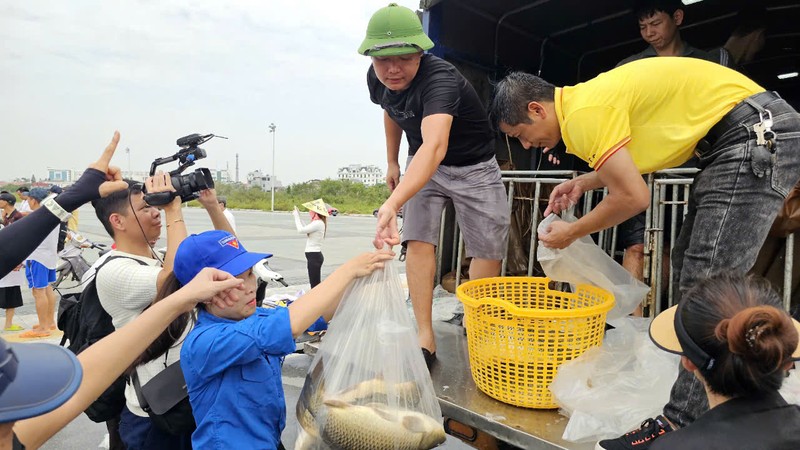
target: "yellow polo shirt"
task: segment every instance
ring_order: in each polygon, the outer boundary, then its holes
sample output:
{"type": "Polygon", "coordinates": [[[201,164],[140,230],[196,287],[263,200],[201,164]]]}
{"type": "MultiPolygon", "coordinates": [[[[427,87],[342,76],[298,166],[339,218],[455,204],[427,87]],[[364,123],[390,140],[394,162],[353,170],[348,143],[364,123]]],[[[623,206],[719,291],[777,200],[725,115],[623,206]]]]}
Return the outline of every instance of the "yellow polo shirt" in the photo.
{"type": "Polygon", "coordinates": [[[740,73],[717,64],[694,58],[676,57],[656,57],[628,63],[580,84],[556,89],[555,107],[567,151],[586,161],[596,170],[618,149],[626,146],[641,174],[681,165],[690,159],[697,144],[720,119],[742,100],[765,89],[740,73]]]}

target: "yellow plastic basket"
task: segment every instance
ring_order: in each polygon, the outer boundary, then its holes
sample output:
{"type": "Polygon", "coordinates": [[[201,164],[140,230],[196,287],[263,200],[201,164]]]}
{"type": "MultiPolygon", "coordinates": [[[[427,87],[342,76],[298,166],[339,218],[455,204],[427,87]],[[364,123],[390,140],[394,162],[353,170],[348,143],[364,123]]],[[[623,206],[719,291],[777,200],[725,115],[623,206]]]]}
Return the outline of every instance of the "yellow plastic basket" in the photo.
{"type": "Polygon", "coordinates": [[[467,334],[471,374],[478,388],[491,397],[509,404],[531,408],[557,408],[549,388],[560,365],[579,356],[588,349],[601,344],[604,331],[606,314],[614,305],[613,294],[593,286],[579,285],[574,294],[548,289],[550,279],[531,277],[497,277],[466,282],[457,288],[456,295],[464,305],[464,324],[467,334]]]}

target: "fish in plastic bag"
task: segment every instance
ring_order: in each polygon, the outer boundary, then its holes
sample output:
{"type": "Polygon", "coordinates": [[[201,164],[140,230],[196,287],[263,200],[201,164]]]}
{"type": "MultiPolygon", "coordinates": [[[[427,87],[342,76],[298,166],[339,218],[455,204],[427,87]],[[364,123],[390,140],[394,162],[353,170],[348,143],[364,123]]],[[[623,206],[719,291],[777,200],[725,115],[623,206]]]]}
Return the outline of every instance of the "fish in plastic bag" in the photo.
{"type": "Polygon", "coordinates": [[[428,371],[418,345],[414,326],[406,308],[403,292],[394,263],[387,263],[384,269],[356,281],[347,289],[309,370],[296,407],[296,412],[300,428],[294,450],[331,449],[360,450],[422,450],[432,448],[446,441],[441,412],[428,371]]]}
{"type": "MultiPolygon", "coordinates": [[[[632,275],[605,252],[588,235],[576,240],[564,249],[552,249],[539,245],[537,249],[537,257],[546,276],[553,280],[570,283],[574,289],[578,284],[587,284],[597,286],[611,292],[615,298],[615,305],[607,316],[609,321],[626,316],[632,312],[644,299],[650,289],[647,285],[635,279],[632,275]]],[[[540,223],[537,229],[537,233],[544,234],[552,222],[563,219],[552,213],[540,223]]],[[[578,220],[571,214],[563,211],[562,216],[564,221],[571,222],[578,220]]]]}

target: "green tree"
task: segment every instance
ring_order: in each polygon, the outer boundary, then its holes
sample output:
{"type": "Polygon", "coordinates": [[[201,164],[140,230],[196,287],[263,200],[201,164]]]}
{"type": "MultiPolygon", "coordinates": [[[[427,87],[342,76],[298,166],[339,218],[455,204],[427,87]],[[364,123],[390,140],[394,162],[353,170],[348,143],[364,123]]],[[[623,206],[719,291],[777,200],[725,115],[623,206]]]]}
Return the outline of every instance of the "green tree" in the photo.
{"type": "MultiPolygon", "coordinates": [[[[296,206],[300,207],[301,204],[320,197],[327,203],[335,207],[342,213],[370,214],[386,200],[390,193],[386,185],[366,186],[362,184],[348,180],[336,180],[326,179],[294,184],[275,192],[275,210],[282,211],[290,211],[296,206]]],[[[271,194],[256,187],[246,187],[241,185],[217,183],[216,188],[217,194],[226,196],[228,207],[236,209],[247,209],[266,210],[270,209],[271,194]]],[[[200,205],[196,202],[191,202],[195,207],[200,205]]]]}

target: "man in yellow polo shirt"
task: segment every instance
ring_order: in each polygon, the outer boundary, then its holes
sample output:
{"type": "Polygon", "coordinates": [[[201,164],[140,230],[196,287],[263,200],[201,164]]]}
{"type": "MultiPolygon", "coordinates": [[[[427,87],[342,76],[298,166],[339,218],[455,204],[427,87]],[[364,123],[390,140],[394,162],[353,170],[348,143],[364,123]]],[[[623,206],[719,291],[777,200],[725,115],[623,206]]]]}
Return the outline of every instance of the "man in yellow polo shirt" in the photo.
{"type": "MultiPolygon", "coordinates": [[[[718,272],[745,272],[751,268],[784,199],[800,177],[800,115],[783,100],[736,71],[705,61],[692,58],[660,57],[631,62],[577,85],[558,88],[536,76],[516,71],[498,83],[490,110],[501,131],[519,140],[525,148],[542,147],[545,153],[563,139],[568,151],[586,161],[595,170],[555,187],[544,215],[558,213],[577,202],[585,192],[605,186],[609,194],[592,211],[573,223],[556,222],[539,238],[546,247],[564,248],[580,237],[617,225],[648,207],[650,194],[640,174],[677,166],[698,153],[701,172],[697,175],[685,222],[673,251],[672,264],[680,292],[685,292],[696,281],[718,272]]],[[[598,448],[609,450],[639,448],[675,425],[682,426],[690,423],[708,408],[702,384],[689,372],[681,370],[663,415],[645,422],[640,430],[616,440],[599,442],[598,448]]]]}

